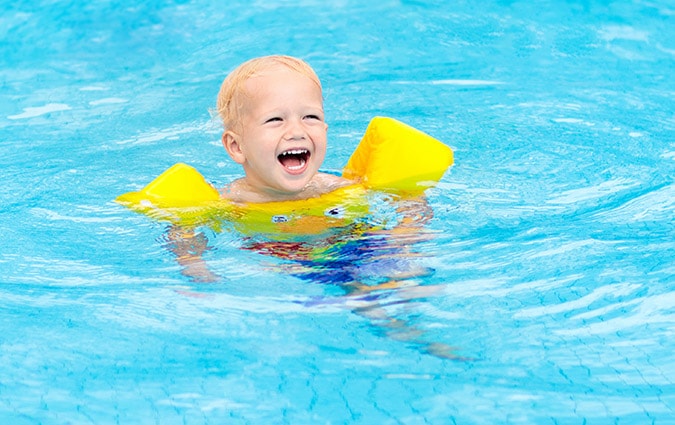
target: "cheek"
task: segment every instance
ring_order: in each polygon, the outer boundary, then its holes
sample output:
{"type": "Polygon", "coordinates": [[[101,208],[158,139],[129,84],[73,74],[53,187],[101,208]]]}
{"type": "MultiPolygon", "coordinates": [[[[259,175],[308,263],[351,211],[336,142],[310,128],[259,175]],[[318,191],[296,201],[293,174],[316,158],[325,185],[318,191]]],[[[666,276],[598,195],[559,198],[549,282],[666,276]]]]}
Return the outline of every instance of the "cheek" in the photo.
{"type": "Polygon", "coordinates": [[[315,159],[316,159],[318,163],[323,163],[324,160],[326,155],[327,147],[325,142],[318,145],[317,144],[316,149],[314,153],[315,159]]]}
{"type": "Polygon", "coordinates": [[[274,146],[270,146],[269,139],[269,137],[265,137],[264,134],[250,132],[246,135],[248,136],[244,144],[244,148],[247,155],[251,155],[257,157],[262,157],[265,153],[269,153],[270,149],[274,150],[274,146]]]}
{"type": "Polygon", "coordinates": [[[324,124],[324,126],[318,128],[314,131],[313,138],[317,143],[323,145],[325,148],[327,137],[327,125],[324,124]]]}

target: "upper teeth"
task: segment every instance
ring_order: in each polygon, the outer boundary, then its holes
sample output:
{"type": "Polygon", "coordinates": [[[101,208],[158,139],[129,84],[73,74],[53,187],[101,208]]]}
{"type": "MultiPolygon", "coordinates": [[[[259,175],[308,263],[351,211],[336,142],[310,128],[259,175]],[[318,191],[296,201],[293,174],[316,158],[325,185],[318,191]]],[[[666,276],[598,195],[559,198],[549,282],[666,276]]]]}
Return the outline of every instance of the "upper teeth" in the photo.
{"type": "Polygon", "coordinates": [[[300,149],[296,150],[291,150],[283,152],[281,155],[295,155],[306,154],[308,151],[304,149],[300,149]]]}

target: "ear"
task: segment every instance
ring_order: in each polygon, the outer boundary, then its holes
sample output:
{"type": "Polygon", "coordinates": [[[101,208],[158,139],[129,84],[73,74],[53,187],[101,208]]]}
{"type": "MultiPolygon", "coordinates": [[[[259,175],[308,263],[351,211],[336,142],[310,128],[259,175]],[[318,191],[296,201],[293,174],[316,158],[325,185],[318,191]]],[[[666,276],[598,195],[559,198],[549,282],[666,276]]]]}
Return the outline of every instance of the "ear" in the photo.
{"type": "Polygon", "coordinates": [[[240,140],[240,136],[233,132],[228,130],[223,133],[222,138],[222,142],[224,147],[230,156],[236,163],[243,164],[246,158],[241,148],[240,140]]]}

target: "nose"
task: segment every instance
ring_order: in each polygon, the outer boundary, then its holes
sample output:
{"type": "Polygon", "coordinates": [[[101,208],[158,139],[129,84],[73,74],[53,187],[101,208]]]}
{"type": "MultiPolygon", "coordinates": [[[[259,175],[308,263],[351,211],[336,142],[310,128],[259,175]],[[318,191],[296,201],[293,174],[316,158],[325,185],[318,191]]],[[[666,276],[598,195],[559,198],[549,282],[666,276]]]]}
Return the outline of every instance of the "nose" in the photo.
{"type": "Polygon", "coordinates": [[[306,133],[303,125],[302,124],[301,120],[297,119],[293,119],[288,121],[286,132],[284,136],[285,140],[301,140],[306,137],[306,133]]]}

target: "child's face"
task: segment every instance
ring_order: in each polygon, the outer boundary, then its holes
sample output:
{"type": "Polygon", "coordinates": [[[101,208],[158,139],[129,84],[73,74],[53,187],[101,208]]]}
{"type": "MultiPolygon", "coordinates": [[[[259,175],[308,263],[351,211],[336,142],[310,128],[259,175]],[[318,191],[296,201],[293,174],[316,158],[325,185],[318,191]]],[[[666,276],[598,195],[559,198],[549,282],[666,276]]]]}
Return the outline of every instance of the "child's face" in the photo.
{"type": "Polygon", "coordinates": [[[273,195],[284,195],[297,193],[304,189],[318,171],[326,155],[327,125],[324,121],[323,102],[321,90],[309,77],[279,65],[267,71],[262,75],[253,77],[245,82],[245,93],[241,96],[242,108],[239,125],[223,134],[223,142],[230,156],[244,167],[247,183],[256,190],[273,195]]]}

